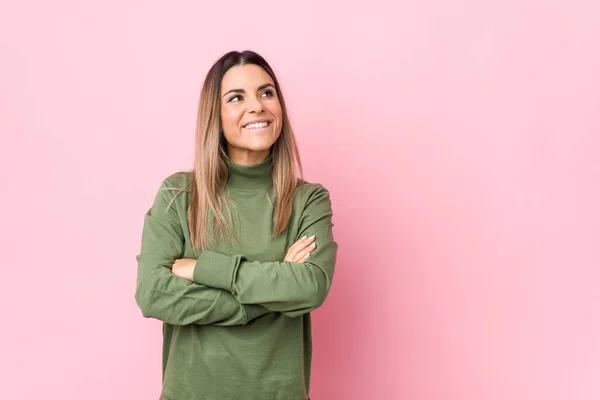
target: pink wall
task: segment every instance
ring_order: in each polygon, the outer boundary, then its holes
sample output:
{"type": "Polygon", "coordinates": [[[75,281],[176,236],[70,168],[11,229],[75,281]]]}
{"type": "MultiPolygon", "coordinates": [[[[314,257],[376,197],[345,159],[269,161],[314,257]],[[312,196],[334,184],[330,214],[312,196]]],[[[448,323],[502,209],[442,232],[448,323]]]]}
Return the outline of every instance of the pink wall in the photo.
{"type": "Polygon", "coordinates": [[[326,304],[314,314],[314,400],[417,399],[434,400],[586,400],[600,398],[600,161],[600,8],[595,1],[542,0],[367,2],[286,3],[281,1],[249,2],[67,1],[21,1],[3,5],[0,14],[0,118],[3,191],[2,380],[2,399],[157,399],[160,388],[160,322],[143,319],[134,301],[136,261],[144,215],[160,182],[168,174],[191,166],[197,95],[210,64],[227,50],[250,48],[261,53],[275,66],[287,97],[309,180],[321,182],[331,190],[340,252],[334,287],[326,304]]]}

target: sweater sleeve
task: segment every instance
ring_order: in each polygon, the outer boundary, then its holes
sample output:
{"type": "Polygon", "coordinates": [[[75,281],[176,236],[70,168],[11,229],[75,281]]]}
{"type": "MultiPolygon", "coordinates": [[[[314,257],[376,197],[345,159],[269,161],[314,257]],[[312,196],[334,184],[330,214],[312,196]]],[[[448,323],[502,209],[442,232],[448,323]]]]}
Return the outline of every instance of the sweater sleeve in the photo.
{"type": "Polygon", "coordinates": [[[145,214],[142,234],[141,251],[136,257],[138,266],[135,299],[144,317],[157,319],[173,325],[202,324],[210,324],[226,326],[245,324],[253,319],[270,311],[259,305],[243,305],[228,291],[192,282],[171,273],[171,268],[175,260],[183,257],[184,249],[184,235],[174,207],[168,207],[174,197],[167,183],[163,181],[150,210],[145,214]]]}
{"type": "Polygon", "coordinates": [[[212,251],[205,251],[200,254],[194,269],[194,279],[196,283],[227,290],[242,304],[259,304],[270,310],[281,312],[290,317],[295,317],[310,312],[323,304],[331,287],[336,260],[338,246],[333,237],[332,209],[329,192],[318,183],[315,190],[311,192],[302,211],[297,239],[305,235],[315,235],[316,247],[305,261],[301,263],[283,261],[261,262],[249,262],[244,255],[229,256],[212,251]]]}

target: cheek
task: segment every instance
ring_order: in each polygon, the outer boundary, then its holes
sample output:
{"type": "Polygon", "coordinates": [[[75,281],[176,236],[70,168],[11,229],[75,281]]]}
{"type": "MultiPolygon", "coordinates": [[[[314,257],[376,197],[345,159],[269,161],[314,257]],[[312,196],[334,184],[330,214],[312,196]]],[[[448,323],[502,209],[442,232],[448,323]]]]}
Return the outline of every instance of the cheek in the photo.
{"type": "Polygon", "coordinates": [[[233,110],[222,110],[221,115],[222,124],[227,127],[233,127],[237,126],[239,121],[239,117],[238,113],[233,110]]]}
{"type": "Polygon", "coordinates": [[[281,123],[282,116],[282,112],[281,108],[279,104],[275,104],[271,107],[270,111],[279,121],[281,123]]]}

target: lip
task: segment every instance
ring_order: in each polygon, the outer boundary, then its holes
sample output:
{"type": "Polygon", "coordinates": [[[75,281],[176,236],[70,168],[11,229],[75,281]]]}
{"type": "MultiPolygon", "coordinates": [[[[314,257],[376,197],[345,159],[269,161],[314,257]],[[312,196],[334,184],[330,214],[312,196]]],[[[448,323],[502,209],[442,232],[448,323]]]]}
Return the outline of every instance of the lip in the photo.
{"type": "Polygon", "coordinates": [[[267,127],[271,125],[272,123],[272,121],[267,119],[258,119],[256,120],[250,121],[242,125],[243,128],[246,129],[245,126],[250,124],[263,122],[267,122],[270,124],[267,127]]]}

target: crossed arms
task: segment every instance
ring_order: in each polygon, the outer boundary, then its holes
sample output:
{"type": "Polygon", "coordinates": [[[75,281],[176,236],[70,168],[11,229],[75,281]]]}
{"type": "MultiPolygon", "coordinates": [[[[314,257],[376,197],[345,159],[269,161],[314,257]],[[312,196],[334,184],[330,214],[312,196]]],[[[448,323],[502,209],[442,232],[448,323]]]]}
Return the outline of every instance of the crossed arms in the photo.
{"type": "Polygon", "coordinates": [[[332,211],[329,193],[322,185],[315,184],[312,191],[307,191],[307,199],[302,213],[297,240],[306,235],[315,235],[318,244],[307,259],[301,262],[285,261],[260,262],[247,260],[243,253],[231,256],[208,250],[203,251],[195,262],[191,281],[176,275],[172,272],[173,265],[184,254],[184,237],[175,207],[167,207],[174,197],[169,190],[159,190],[152,207],[144,216],[141,250],[136,257],[138,265],[135,299],[144,317],[155,318],[173,325],[210,324],[226,326],[246,324],[253,319],[269,312],[280,312],[289,317],[295,317],[311,312],[325,302],[332,283],[338,246],[333,237],[332,211]]]}

